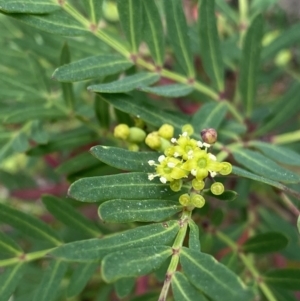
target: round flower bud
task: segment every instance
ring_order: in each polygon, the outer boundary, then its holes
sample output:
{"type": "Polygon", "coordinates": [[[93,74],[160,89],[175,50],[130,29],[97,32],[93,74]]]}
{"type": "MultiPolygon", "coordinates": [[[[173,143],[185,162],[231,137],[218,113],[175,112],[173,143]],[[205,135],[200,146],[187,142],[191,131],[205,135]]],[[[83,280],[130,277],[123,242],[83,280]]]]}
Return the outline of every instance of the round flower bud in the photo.
{"type": "Polygon", "coordinates": [[[119,16],[116,3],[113,1],[104,1],[102,6],[103,14],[105,18],[105,19],[111,22],[115,22],[119,20],[119,16]]]}
{"type": "Polygon", "coordinates": [[[192,125],[191,124],[187,124],[182,127],[182,131],[183,133],[186,132],[188,133],[188,136],[190,136],[194,133],[194,129],[192,125]]]}
{"type": "Polygon", "coordinates": [[[129,129],[128,125],[124,124],[121,124],[117,125],[114,129],[114,136],[117,138],[121,138],[119,139],[126,140],[128,138],[130,133],[130,129],[129,129]]]}
{"type": "Polygon", "coordinates": [[[139,150],[139,146],[138,145],[134,143],[130,143],[128,146],[128,150],[135,152],[138,152],[139,150]]]}
{"type": "Polygon", "coordinates": [[[228,162],[222,162],[221,165],[222,167],[220,171],[218,172],[222,175],[227,175],[231,173],[232,171],[232,165],[228,162]]]}
{"type": "Polygon", "coordinates": [[[194,206],[198,208],[202,208],[205,204],[205,200],[203,196],[198,194],[193,194],[191,197],[191,202],[194,206]]]}
{"type": "Polygon", "coordinates": [[[170,141],[169,141],[165,139],[160,137],[161,145],[159,148],[159,151],[164,152],[168,149],[171,145],[170,141]]]}
{"type": "Polygon", "coordinates": [[[292,58],[292,54],[290,50],[288,49],[287,49],[279,52],[275,58],[275,63],[278,67],[282,67],[286,66],[290,62],[292,58]]]}
{"type": "Polygon", "coordinates": [[[224,191],[224,185],[220,182],[216,182],[212,184],[210,189],[213,194],[216,195],[221,195],[224,191]]]}
{"type": "Polygon", "coordinates": [[[175,192],[181,191],[180,190],[182,186],[182,180],[175,180],[171,182],[170,183],[170,189],[175,192]]]}
{"type": "Polygon", "coordinates": [[[152,149],[157,150],[161,147],[162,141],[161,143],[161,138],[159,137],[158,132],[153,132],[148,134],[145,140],[146,145],[150,147],[152,149]]]}
{"type": "Polygon", "coordinates": [[[146,135],[145,131],[137,127],[131,127],[129,130],[129,135],[127,140],[130,142],[136,143],[140,143],[144,141],[146,136],[146,135]]]}
{"type": "Polygon", "coordinates": [[[174,127],[172,125],[166,124],[164,124],[159,128],[158,133],[160,137],[161,135],[161,137],[166,139],[169,140],[173,137],[174,133],[174,127]]]}
{"type": "Polygon", "coordinates": [[[210,144],[214,144],[217,140],[217,133],[215,129],[211,128],[207,129],[205,129],[201,131],[201,135],[203,142],[210,144]]]}
{"type": "Polygon", "coordinates": [[[187,206],[190,202],[190,197],[187,193],[182,195],[179,197],[179,203],[184,206],[187,206]]]}
{"type": "Polygon", "coordinates": [[[200,180],[197,180],[196,178],[192,180],[192,187],[196,190],[201,190],[203,189],[205,185],[204,181],[200,180]]]}

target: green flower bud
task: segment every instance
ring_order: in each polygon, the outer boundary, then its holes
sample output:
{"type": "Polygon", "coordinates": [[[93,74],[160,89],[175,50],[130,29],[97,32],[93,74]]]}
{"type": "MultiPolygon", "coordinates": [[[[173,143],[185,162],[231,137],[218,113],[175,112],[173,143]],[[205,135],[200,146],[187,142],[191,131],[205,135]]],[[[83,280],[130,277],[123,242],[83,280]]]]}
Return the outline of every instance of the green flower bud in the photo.
{"type": "Polygon", "coordinates": [[[187,193],[182,195],[179,197],[179,203],[184,206],[185,206],[189,205],[190,201],[190,197],[187,193]]]}
{"type": "Polygon", "coordinates": [[[196,178],[192,180],[192,187],[196,190],[201,190],[203,189],[205,185],[204,181],[200,180],[197,180],[196,178]]]}
{"type": "Polygon", "coordinates": [[[223,162],[221,163],[222,169],[218,172],[222,175],[227,175],[231,173],[232,171],[232,165],[228,162],[223,162]]]}
{"type": "Polygon", "coordinates": [[[128,150],[135,152],[138,152],[139,150],[139,146],[138,145],[134,143],[130,143],[128,146],[128,150]]]}
{"type": "Polygon", "coordinates": [[[191,197],[191,202],[194,206],[198,208],[202,208],[205,204],[205,200],[203,196],[198,194],[193,194],[191,197]]]}
{"type": "Polygon", "coordinates": [[[166,151],[164,150],[167,150],[171,145],[170,141],[169,141],[165,139],[160,137],[161,145],[159,148],[159,151],[164,152],[166,151]]]}
{"type": "Polygon", "coordinates": [[[174,127],[172,125],[166,124],[164,124],[159,128],[158,133],[160,137],[161,135],[161,137],[166,139],[169,140],[173,137],[174,133],[174,127]]]}
{"type": "Polygon", "coordinates": [[[186,132],[188,133],[188,136],[190,136],[194,133],[194,129],[192,125],[190,124],[186,124],[182,127],[182,131],[183,133],[186,132]]]}
{"type": "Polygon", "coordinates": [[[216,182],[212,184],[210,189],[213,194],[216,195],[220,195],[224,192],[225,188],[224,190],[224,185],[220,182],[216,182]]]}
{"type": "Polygon", "coordinates": [[[201,135],[203,142],[210,144],[214,144],[217,140],[217,133],[215,129],[211,128],[207,129],[205,129],[201,131],[201,135]]]}
{"type": "Polygon", "coordinates": [[[180,190],[182,186],[182,180],[175,180],[171,182],[170,183],[170,189],[175,192],[181,191],[180,190]]]}
{"type": "Polygon", "coordinates": [[[286,66],[290,62],[292,58],[292,54],[290,50],[288,49],[286,49],[281,51],[276,55],[275,59],[275,63],[278,67],[282,67],[286,66]]]}
{"type": "Polygon", "coordinates": [[[158,132],[153,132],[148,134],[145,140],[146,145],[150,147],[152,149],[157,150],[161,147],[162,141],[161,143],[161,138],[159,137],[158,132]]]}
{"type": "Polygon", "coordinates": [[[115,137],[123,140],[127,140],[127,137],[128,139],[130,133],[130,129],[129,129],[128,125],[124,124],[121,124],[117,125],[114,129],[114,135],[115,137]]]}
{"type": "Polygon", "coordinates": [[[131,127],[129,130],[129,135],[127,140],[130,142],[139,143],[143,142],[145,139],[146,135],[145,131],[137,127],[131,127]]]}
{"type": "Polygon", "coordinates": [[[110,21],[111,22],[115,22],[119,20],[119,16],[116,3],[114,2],[116,1],[105,0],[107,1],[104,1],[102,6],[103,14],[106,20],[110,21]]]}

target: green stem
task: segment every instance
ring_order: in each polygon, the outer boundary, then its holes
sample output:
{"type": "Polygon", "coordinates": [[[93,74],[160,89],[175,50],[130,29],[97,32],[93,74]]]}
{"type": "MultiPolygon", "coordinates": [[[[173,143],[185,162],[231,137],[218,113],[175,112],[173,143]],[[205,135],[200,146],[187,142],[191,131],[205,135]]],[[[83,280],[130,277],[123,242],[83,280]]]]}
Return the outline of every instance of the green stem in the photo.
{"type": "Polygon", "coordinates": [[[240,124],[244,125],[244,120],[242,116],[237,110],[234,105],[227,100],[225,100],[226,103],[229,110],[232,115],[240,124]]]}
{"type": "Polygon", "coordinates": [[[0,260],[0,267],[3,267],[20,263],[21,262],[28,262],[42,258],[55,248],[50,248],[52,249],[48,249],[30,253],[26,254],[23,254],[20,256],[12,258],[0,260]]]}
{"type": "Polygon", "coordinates": [[[95,12],[95,8],[93,2],[93,0],[89,0],[90,11],[90,15],[92,23],[96,24],[97,22],[95,12]]]}
{"type": "Polygon", "coordinates": [[[173,251],[173,253],[166,275],[163,287],[162,288],[158,301],[165,301],[167,300],[167,296],[173,275],[176,272],[179,261],[179,257],[181,248],[183,244],[184,239],[186,235],[188,225],[188,221],[191,215],[191,211],[183,211],[182,217],[179,221],[181,228],[178,233],[176,237],[172,247],[173,251]]]}
{"type": "Polygon", "coordinates": [[[272,138],[272,142],[275,144],[284,144],[293,142],[298,141],[300,140],[300,130],[298,130],[296,131],[279,135],[275,136],[272,138]]]}
{"type": "Polygon", "coordinates": [[[239,246],[233,241],[225,234],[217,230],[216,235],[216,236],[230,247],[233,251],[238,253],[239,257],[244,264],[247,268],[255,280],[256,280],[259,287],[261,289],[265,296],[268,301],[277,301],[277,300],[270,289],[269,288],[263,281],[262,277],[261,277],[259,272],[255,267],[252,262],[248,257],[248,256],[243,253],[239,250],[239,246]]]}
{"type": "Polygon", "coordinates": [[[248,0],[239,0],[239,6],[240,24],[240,45],[242,45],[242,42],[248,26],[248,13],[249,9],[248,0]]]}
{"type": "Polygon", "coordinates": [[[62,8],[87,29],[89,29],[90,25],[90,22],[83,16],[69,3],[66,3],[62,5],[62,8]]]}

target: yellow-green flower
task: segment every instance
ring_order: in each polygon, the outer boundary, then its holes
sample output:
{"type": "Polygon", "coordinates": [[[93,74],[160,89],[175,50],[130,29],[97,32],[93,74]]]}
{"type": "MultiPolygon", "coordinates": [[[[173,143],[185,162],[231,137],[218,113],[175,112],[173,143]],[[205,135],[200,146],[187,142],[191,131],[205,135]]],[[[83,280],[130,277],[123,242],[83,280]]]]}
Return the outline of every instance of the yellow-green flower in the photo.
{"type": "Polygon", "coordinates": [[[176,157],[181,157],[185,160],[187,160],[193,157],[194,152],[199,150],[199,148],[195,139],[191,139],[190,136],[189,138],[186,132],[184,132],[177,141],[176,139],[170,140],[178,145],[174,146],[173,147],[173,156],[176,157]]]}
{"type": "Polygon", "coordinates": [[[216,157],[210,153],[209,152],[208,154],[206,150],[199,150],[195,152],[194,151],[193,157],[185,162],[186,163],[182,164],[182,169],[189,171],[191,174],[195,176],[198,181],[202,180],[206,178],[209,174],[213,177],[222,169],[222,163],[216,161],[216,157]]]}

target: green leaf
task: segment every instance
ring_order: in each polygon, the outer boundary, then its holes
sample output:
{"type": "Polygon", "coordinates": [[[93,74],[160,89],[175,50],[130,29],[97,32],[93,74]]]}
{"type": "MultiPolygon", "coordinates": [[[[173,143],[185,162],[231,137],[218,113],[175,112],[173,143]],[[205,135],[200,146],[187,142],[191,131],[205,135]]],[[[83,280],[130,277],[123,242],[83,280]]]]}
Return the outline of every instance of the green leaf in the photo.
{"type": "Polygon", "coordinates": [[[191,285],[187,278],[180,272],[176,272],[173,276],[171,281],[172,289],[174,295],[175,301],[206,301],[207,299],[202,295],[200,291],[196,289],[193,285],[191,285]]]}
{"type": "Polygon", "coordinates": [[[247,149],[233,149],[232,152],[234,159],[240,164],[252,171],[269,179],[282,182],[291,183],[296,183],[300,182],[300,177],[296,174],[276,164],[275,162],[261,154],[247,149]]]}
{"type": "Polygon", "coordinates": [[[299,39],[300,24],[298,23],[297,23],[292,26],[287,27],[278,37],[265,47],[264,48],[262,52],[262,61],[273,58],[280,50],[288,48],[292,45],[298,43],[299,39]]]}
{"type": "Polygon", "coordinates": [[[146,225],[147,226],[142,226],[112,235],[105,236],[101,238],[78,241],[62,245],[50,253],[54,256],[65,260],[78,261],[99,261],[106,255],[116,251],[131,249],[137,247],[169,244],[174,238],[180,228],[177,221],[171,221],[163,223],[146,225]]]}
{"type": "Polygon", "coordinates": [[[100,219],[105,222],[120,223],[124,223],[137,221],[144,222],[156,221],[157,222],[162,221],[175,214],[182,210],[182,206],[178,203],[168,200],[157,200],[153,199],[141,200],[130,200],[116,199],[104,203],[99,206],[98,212],[100,219]]]}
{"type": "Polygon", "coordinates": [[[188,222],[189,228],[189,248],[193,250],[200,251],[201,249],[200,241],[199,236],[199,228],[196,224],[191,218],[188,222]]]}
{"type": "Polygon", "coordinates": [[[274,129],[278,128],[283,122],[291,120],[291,119],[300,109],[299,95],[300,91],[300,83],[294,83],[282,97],[274,103],[273,107],[271,107],[271,114],[255,132],[256,136],[264,134],[269,132],[274,129]]]}
{"type": "Polygon", "coordinates": [[[168,85],[152,87],[143,87],[138,90],[145,92],[161,96],[173,98],[185,96],[189,94],[193,91],[193,87],[191,86],[186,85],[182,84],[172,84],[168,85]]]}
{"type": "Polygon", "coordinates": [[[82,26],[79,22],[74,19],[61,9],[50,14],[37,15],[19,14],[10,14],[8,15],[26,24],[47,32],[50,33],[62,35],[67,36],[78,36],[83,35],[87,33],[87,29],[82,26]]]}
{"type": "Polygon", "coordinates": [[[12,143],[12,147],[15,152],[25,152],[30,146],[29,144],[27,135],[23,132],[19,132],[14,138],[12,143]]]}
{"type": "Polygon", "coordinates": [[[216,7],[229,19],[234,23],[238,24],[239,20],[238,14],[237,13],[228,3],[223,0],[216,0],[216,7]]]}
{"type": "Polygon", "coordinates": [[[69,282],[69,285],[67,289],[67,297],[70,298],[79,295],[85,287],[89,280],[95,272],[95,271],[98,267],[98,264],[96,264],[92,262],[93,263],[79,263],[76,267],[74,272],[73,272],[69,282]]]}
{"type": "MultiPolygon", "coordinates": [[[[66,106],[72,109],[74,108],[75,98],[74,92],[73,91],[73,87],[72,83],[63,83],[61,84],[63,95],[63,96],[66,106]]],[[[67,43],[65,43],[62,48],[60,58],[60,65],[65,65],[70,63],[71,61],[69,48],[67,43]]]]}
{"type": "Polygon", "coordinates": [[[278,232],[266,232],[268,233],[259,234],[254,236],[250,238],[244,243],[242,247],[244,252],[246,252],[258,254],[262,254],[275,252],[279,251],[287,246],[288,242],[288,239],[282,234],[278,232]]]}
{"type": "Polygon", "coordinates": [[[147,163],[150,160],[158,161],[159,153],[155,152],[135,152],[124,149],[117,147],[103,146],[99,145],[91,148],[90,151],[93,156],[103,162],[109,165],[123,170],[130,171],[154,172],[154,168],[147,163]]]}
{"type": "Polygon", "coordinates": [[[36,218],[32,216],[11,208],[0,203],[0,220],[2,223],[6,223],[20,231],[25,234],[40,240],[46,241],[56,246],[61,244],[61,240],[55,231],[46,224],[36,218]]]}
{"type": "Polygon", "coordinates": [[[219,93],[224,91],[224,67],[218,34],[216,22],[215,11],[215,0],[201,0],[199,7],[199,23],[200,45],[201,58],[204,66],[205,70],[209,76],[212,81],[214,86],[218,89],[219,93]]]}
{"type": "Polygon", "coordinates": [[[243,102],[246,108],[247,116],[251,116],[252,110],[255,103],[255,100],[257,88],[257,83],[258,73],[260,65],[260,60],[261,42],[263,34],[263,18],[261,14],[253,20],[245,36],[242,54],[240,71],[239,84],[239,91],[243,102]]]}
{"type": "Polygon", "coordinates": [[[40,14],[49,13],[54,11],[60,8],[57,4],[48,0],[8,0],[10,1],[4,0],[0,0],[0,11],[2,11],[6,13],[21,13],[36,14],[40,14]]]}
{"type": "Polygon", "coordinates": [[[0,254],[7,254],[16,256],[20,256],[23,252],[19,245],[13,240],[11,238],[0,231],[0,254]]]}
{"type": "Polygon", "coordinates": [[[1,282],[0,291],[0,301],[5,301],[9,300],[14,291],[21,280],[25,271],[25,269],[26,265],[24,263],[20,263],[16,265],[8,268],[7,267],[4,273],[0,275],[0,284],[1,282]]]}
{"type": "Polygon", "coordinates": [[[299,234],[300,234],[300,216],[299,214],[297,221],[297,226],[299,234]]]}
{"type": "Polygon", "coordinates": [[[59,220],[70,227],[74,230],[80,231],[85,233],[90,236],[99,237],[101,233],[91,220],[87,218],[74,209],[71,205],[66,202],[68,201],[49,195],[44,195],[42,198],[42,202],[50,213],[59,220]]]}
{"type": "Polygon", "coordinates": [[[167,0],[163,0],[164,8],[167,24],[167,29],[168,33],[169,41],[174,51],[175,56],[181,67],[184,71],[190,78],[194,78],[194,68],[192,52],[191,50],[189,37],[187,34],[188,28],[184,14],[181,0],[173,0],[171,1],[167,0]]]}
{"type": "Polygon", "coordinates": [[[131,45],[131,49],[134,54],[138,54],[139,46],[141,41],[142,35],[143,20],[142,13],[142,2],[133,0],[118,0],[117,3],[118,11],[121,25],[127,39],[131,45]]]}
{"type": "Polygon", "coordinates": [[[63,82],[72,82],[79,81],[96,78],[121,72],[127,69],[133,65],[133,63],[122,57],[118,55],[108,54],[104,54],[106,55],[101,55],[89,57],[83,59],[60,67],[55,70],[52,76],[53,79],[63,82]]]}
{"type": "Polygon", "coordinates": [[[168,246],[163,246],[158,245],[152,246],[142,247],[119,251],[105,256],[102,262],[102,276],[105,282],[110,283],[122,278],[135,277],[147,274],[154,270],[158,269],[166,259],[172,255],[172,248],[168,246]]]}
{"type": "Polygon", "coordinates": [[[242,300],[247,301],[252,300],[253,296],[252,294],[242,282],[237,275],[215,260],[211,255],[188,249],[183,246],[180,256],[180,260],[184,273],[192,284],[202,292],[210,297],[215,301],[225,301],[223,300],[238,301],[242,300]]]}
{"type": "Polygon", "coordinates": [[[115,289],[117,296],[121,299],[129,295],[134,287],[135,283],[135,278],[124,278],[117,280],[115,284],[115,289]]]}
{"type": "Polygon", "coordinates": [[[89,8],[90,18],[94,25],[97,25],[102,15],[102,10],[103,0],[92,0],[90,1],[89,2],[89,8]]]}
{"type": "Polygon", "coordinates": [[[300,166],[300,154],[288,148],[279,146],[272,144],[259,141],[250,141],[248,146],[253,146],[258,149],[264,154],[275,161],[285,164],[296,166],[300,166]]]}
{"type": "Polygon", "coordinates": [[[126,77],[116,81],[104,84],[93,85],[88,87],[88,90],[93,92],[100,93],[120,93],[129,92],[135,89],[153,84],[154,83],[159,80],[160,76],[158,74],[145,72],[139,72],[139,73],[129,76],[126,77]]]}
{"type": "Polygon", "coordinates": [[[49,137],[48,132],[46,132],[43,128],[41,121],[37,120],[33,120],[31,124],[31,127],[30,138],[34,140],[36,143],[41,144],[46,144],[48,141],[49,137]]]}
{"type": "Polygon", "coordinates": [[[144,27],[143,28],[143,38],[146,42],[149,48],[151,54],[155,61],[157,66],[162,66],[164,62],[164,51],[165,53],[164,44],[164,34],[163,27],[160,15],[156,3],[153,1],[146,0],[142,0],[143,6],[144,27]]]}
{"type": "Polygon", "coordinates": [[[47,120],[55,119],[59,119],[63,117],[66,117],[66,114],[57,108],[51,107],[50,108],[44,105],[39,104],[35,104],[33,105],[29,105],[26,108],[14,109],[12,113],[7,116],[4,120],[4,124],[9,124],[22,123],[26,121],[30,121],[34,119],[47,120]]]}
{"type": "Polygon", "coordinates": [[[57,294],[59,289],[60,284],[63,279],[68,266],[69,265],[65,262],[60,260],[52,260],[50,264],[47,268],[41,280],[34,293],[34,295],[32,301],[50,301],[55,300],[57,294]]]}
{"type": "Polygon", "coordinates": [[[263,281],[268,285],[274,286],[274,287],[278,288],[282,288],[288,290],[300,291],[300,269],[295,269],[287,268],[285,269],[280,269],[267,272],[264,276],[262,276],[263,281]]]}
{"type": "Polygon", "coordinates": [[[203,129],[208,128],[213,128],[217,130],[219,126],[224,119],[227,112],[228,108],[226,104],[221,102],[219,103],[210,103],[203,104],[193,116],[191,120],[191,123],[194,128],[195,133],[200,133],[203,129]]]}
{"type": "Polygon", "coordinates": [[[237,192],[230,190],[226,190],[220,195],[216,195],[212,193],[210,189],[206,189],[202,191],[205,196],[209,196],[217,199],[223,201],[231,201],[235,200],[237,196],[237,192]]]}
{"type": "Polygon", "coordinates": [[[99,97],[99,95],[95,94],[94,106],[95,114],[99,123],[100,124],[102,128],[107,129],[109,128],[110,122],[109,104],[99,97]]]}
{"type": "Polygon", "coordinates": [[[118,109],[124,112],[128,113],[141,119],[148,123],[157,127],[160,127],[161,125],[166,123],[174,126],[175,130],[179,133],[181,133],[181,126],[187,123],[187,121],[174,114],[169,113],[164,111],[160,108],[153,105],[150,101],[146,101],[141,99],[134,99],[128,95],[122,94],[106,94],[102,96],[104,100],[111,104],[118,109]]]}
{"type": "Polygon", "coordinates": [[[145,199],[163,199],[174,195],[175,194],[169,187],[169,185],[163,184],[157,179],[150,181],[147,174],[143,173],[125,173],[121,174],[95,177],[81,179],[72,184],[69,189],[68,194],[75,199],[84,202],[97,202],[120,198],[120,194],[123,199],[134,199],[138,200],[145,199]]]}

